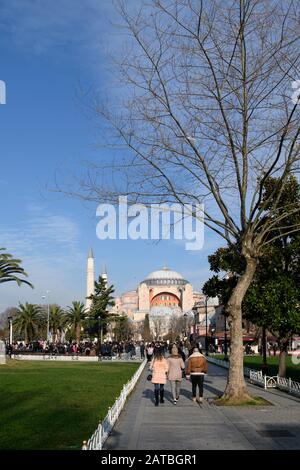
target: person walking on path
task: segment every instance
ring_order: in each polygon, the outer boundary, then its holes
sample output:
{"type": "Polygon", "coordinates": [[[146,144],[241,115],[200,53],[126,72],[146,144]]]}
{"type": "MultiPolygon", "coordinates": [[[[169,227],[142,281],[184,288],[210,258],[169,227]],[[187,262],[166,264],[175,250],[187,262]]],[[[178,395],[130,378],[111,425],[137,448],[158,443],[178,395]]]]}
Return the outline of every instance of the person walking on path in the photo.
{"type": "Polygon", "coordinates": [[[186,359],[186,355],[182,347],[181,346],[177,346],[178,348],[178,353],[181,357],[184,363],[185,363],[186,359]]]}
{"type": "Polygon", "coordinates": [[[203,388],[204,376],[208,370],[206,358],[204,356],[200,351],[198,347],[194,347],[193,351],[188,360],[186,372],[186,378],[191,378],[192,386],[192,400],[195,402],[202,403],[203,399],[203,388]],[[199,397],[197,397],[197,386],[199,389],[199,397]]]}
{"type": "Polygon", "coordinates": [[[176,405],[180,395],[180,391],[182,379],[182,373],[185,369],[185,364],[180,354],[176,345],[173,345],[171,352],[171,356],[167,360],[169,366],[168,377],[170,382],[174,405],[176,405]]]}
{"type": "Polygon", "coordinates": [[[140,355],[141,359],[144,359],[145,357],[145,345],[142,341],[140,344],[140,355]]]}
{"type": "Polygon", "coordinates": [[[151,362],[153,356],[154,350],[154,346],[151,342],[151,344],[148,344],[146,351],[147,355],[147,362],[151,362]]]}
{"type": "Polygon", "coordinates": [[[167,380],[167,374],[169,370],[169,365],[167,361],[164,357],[163,352],[161,348],[157,348],[154,353],[154,356],[152,360],[150,365],[150,369],[152,372],[152,379],[151,381],[154,385],[155,407],[159,405],[159,397],[160,399],[160,403],[164,403],[164,386],[167,380]]]}

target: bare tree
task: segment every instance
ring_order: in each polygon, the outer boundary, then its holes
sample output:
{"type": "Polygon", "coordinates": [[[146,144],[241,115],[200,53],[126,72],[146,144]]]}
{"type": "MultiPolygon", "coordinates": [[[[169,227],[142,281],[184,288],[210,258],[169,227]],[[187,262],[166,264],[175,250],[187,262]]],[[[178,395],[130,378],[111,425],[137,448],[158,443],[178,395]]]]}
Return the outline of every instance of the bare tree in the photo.
{"type": "Polygon", "coordinates": [[[177,337],[183,336],[187,335],[193,322],[193,318],[188,316],[184,315],[173,314],[170,318],[168,324],[169,335],[171,340],[171,341],[175,341],[177,337]]]}
{"type": "MultiPolygon", "coordinates": [[[[121,87],[126,89],[122,102],[107,107],[97,100],[94,106],[103,124],[103,117],[108,124],[106,131],[108,144],[115,147],[116,158],[92,166],[82,189],[83,197],[100,201],[107,200],[116,201],[119,194],[127,194],[130,201],[147,203],[176,202],[183,204],[205,203],[204,224],[238,249],[245,262],[245,268],[229,301],[229,318],[231,345],[230,366],[224,400],[241,401],[250,399],[243,374],[242,319],[241,305],[264,249],[272,240],[273,227],[281,224],[285,230],[285,218],[299,208],[287,207],[283,215],[277,206],[289,173],[299,170],[299,120],[298,91],[292,88],[292,82],[299,78],[300,2],[291,0],[154,0],[146,3],[136,12],[127,9],[124,2],[119,2],[118,8],[129,36],[128,46],[119,65],[121,87]],[[278,183],[271,197],[263,200],[263,186],[269,176],[276,176],[278,183]],[[264,217],[267,206],[271,216],[264,217]]],[[[194,211],[194,217],[204,216],[194,211]]],[[[288,230],[300,230],[295,226],[288,230]]]]}
{"type": "Polygon", "coordinates": [[[157,316],[151,318],[150,326],[151,324],[151,329],[153,333],[155,340],[160,340],[164,334],[166,329],[166,319],[162,316],[157,316]]]}
{"type": "Polygon", "coordinates": [[[170,338],[173,343],[175,341],[177,337],[181,335],[184,329],[184,322],[182,318],[177,315],[173,314],[170,318],[168,324],[168,329],[170,338]]]}

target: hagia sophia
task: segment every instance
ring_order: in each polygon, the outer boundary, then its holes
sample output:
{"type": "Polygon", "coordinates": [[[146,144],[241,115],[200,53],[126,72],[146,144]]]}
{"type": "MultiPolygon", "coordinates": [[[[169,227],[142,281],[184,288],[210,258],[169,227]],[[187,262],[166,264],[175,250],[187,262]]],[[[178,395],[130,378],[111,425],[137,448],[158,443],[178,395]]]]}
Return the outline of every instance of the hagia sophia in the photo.
{"type": "MultiPolygon", "coordinates": [[[[206,334],[211,344],[225,343],[225,334],[228,342],[229,338],[228,326],[223,309],[217,298],[208,298],[203,293],[195,291],[192,284],[178,272],[165,266],[160,269],[150,272],[133,290],[125,292],[115,299],[115,304],[110,313],[125,315],[130,319],[135,332],[135,338],[138,340],[142,339],[141,333],[146,315],[149,315],[149,325],[154,337],[164,338],[170,331],[171,319],[184,317],[184,324],[187,323],[187,329],[184,328],[186,334],[197,338],[204,349],[206,334]],[[161,334],[157,335],[158,327],[161,334]]],[[[95,264],[92,250],[89,250],[87,261],[87,275],[86,298],[94,292],[95,270],[95,264]]],[[[248,322],[243,327],[244,334],[243,339],[244,343],[257,341],[257,328],[248,322]]],[[[108,283],[106,269],[103,269],[101,275],[108,283]]],[[[92,302],[87,298],[85,307],[88,311],[92,302]]]]}
{"type": "Polygon", "coordinates": [[[153,316],[169,316],[174,314],[178,315],[191,312],[195,302],[199,301],[202,297],[200,293],[194,292],[193,287],[181,274],[164,266],[162,269],[150,273],[139,284],[135,290],[126,292],[116,299],[116,308],[118,312],[124,313],[134,321],[140,321],[144,320],[146,314],[153,316]]]}
{"type": "MultiPolygon", "coordinates": [[[[164,266],[163,268],[152,272],[145,277],[138,285],[135,290],[129,291],[124,293],[115,299],[115,305],[112,310],[113,313],[124,314],[135,324],[137,324],[144,321],[146,314],[149,314],[150,324],[157,318],[164,318],[166,323],[166,331],[168,320],[173,316],[193,316],[193,308],[196,303],[203,302],[204,295],[199,292],[194,291],[192,284],[179,273],[164,266]]],[[[91,249],[88,254],[87,267],[87,298],[93,292],[95,276],[94,257],[91,249]]],[[[215,312],[214,307],[212,313],[212,305],[210,304],[209,311],[210,315],[215,312]]],[[[90,305],[90,300],[86,300],[86,308],[89,309],[90,305]]],[[[107,279],[107,275],[105,271],[101,276],[107,279]]]]}
{"type": "MultiPolygon", "coordinates": [[[[115,299],[115,304],[114,311],[121,314],[126,314],[132,321],[140,321],[144,320],[146,314],[159,315],[167,315],[187,313],[191,311],[195,303],[201,300],[203,295],[193,290],[193,286],[179,273],[164,266],[162,269],[150,273],[139,284],[135,290],[129,291],[124,293],[115,299]]],[[[91,249],[88,254],[87,267],[87,298],[93,293],[95,276],[94,257],[91,249]]],[[[90,300],[86,299],[86,306],[87,310],[90,306],[90,300]]],[[[107,278],[107,274],[102,272],[101,276],[107,278]]]]}

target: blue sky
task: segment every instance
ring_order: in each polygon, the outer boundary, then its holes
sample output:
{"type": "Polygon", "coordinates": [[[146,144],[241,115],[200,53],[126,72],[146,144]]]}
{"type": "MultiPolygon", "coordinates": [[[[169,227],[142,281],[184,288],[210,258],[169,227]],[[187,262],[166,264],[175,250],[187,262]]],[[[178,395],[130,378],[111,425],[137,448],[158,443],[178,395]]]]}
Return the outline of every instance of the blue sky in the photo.
{"type": "Polygon", "coordinates": [[[209,275],[207,255],[223,242],[209,232],[205,234],[204,249],[198,252],[189,252],[184,249],[184,244],[173,241],[156,242],[146,241],[99,241],[96,236],[96,204],[73,199],[53,192],[57,180],[63,185],[70,185],[76,190],[76,181],[72,176],[84,172],[84,161],[97,161],[97,152],[94,145],[97,138],[97,131],[94,121],[88,118],[78,97],[80,83],[104,93],[111,88],[108,71],[110,56],[117,53],[124,39],[119,31],[112,26],[111,22],[116,22],[114,8],[110,0],[38,0],[2,0],[0,12],[0,79],[7,83],[7,104],[0,106],[1,137],[0,142],[1,167],[0,180],[1,213],[0,226],[0,245],[6,247],[8,251],[21,258],[35,289],[6,284],[1,286],[0,311],[23,301],[39,303],[46,290],[50,290],[49,299],[64,306],[76,299],[85,299],[85,283],[86,255],[90,246],[94,249],[97,272],[100,273],[102,265],[106,264],[110,281],[115,285],[117,293],[133,288],[151,271],[159,268],[164,264],[182,273],[198,290],[209,275]]]}

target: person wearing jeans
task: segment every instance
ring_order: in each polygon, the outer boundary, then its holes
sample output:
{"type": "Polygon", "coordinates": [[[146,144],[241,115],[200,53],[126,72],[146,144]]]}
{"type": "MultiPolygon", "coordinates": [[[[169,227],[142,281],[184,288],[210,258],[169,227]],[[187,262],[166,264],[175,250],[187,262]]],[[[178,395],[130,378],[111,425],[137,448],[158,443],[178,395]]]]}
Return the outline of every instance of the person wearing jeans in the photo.
{"type": "Polygon", "coordinates": [[[208,372],[207,361],[203,355],[200,351],[198,347],[193,348],[193,352],[189,358],[186,373],[186,378],[191,378],[192,386],[192,400],[195,402],[202,403],[203,397],[203,389],[204,375],[208,372]],[[199,390],[199,396],[197,396],[197,387],[199,390]]]}
{"type": "Polygon", "coordinates": [[[202,402],[203,392],[204,374],[200,374],[202,375],[191,375],[192,389],[192,391],[193,401],[195,396],[196,400],[197,400],[197,388],[198,386],[199,392],[199,396],[200,400],[198,400],[198,401],[202,402]]]}
{"type": "Polygon", "coordinates": [[[179,399],[182,379],[182,372],[185,368],[185,365],[176,345],[173,345],[171,352],[171,356],[167,360],[169,365],[168,378],[170,382],[174,405],[176,405],[179,399]]]}
{"type": "Polygon", "coordinates": [[[150,367],[151,372],[152,370],[152,380],[151,380],[154,385],[155,406],[158,406],[160,400],[160,403],[164,403],[164,385],[166,384],[168,369],[169,371],[169,366],[167,361],[164,357],[163,352],[161,348],[157,348],[154,352],[154,357],[151,362],[150,367]]]}

